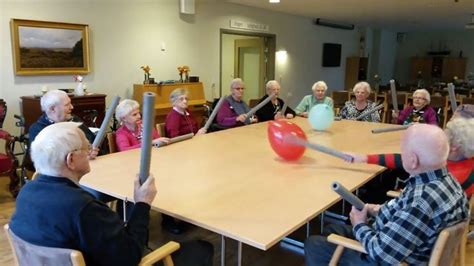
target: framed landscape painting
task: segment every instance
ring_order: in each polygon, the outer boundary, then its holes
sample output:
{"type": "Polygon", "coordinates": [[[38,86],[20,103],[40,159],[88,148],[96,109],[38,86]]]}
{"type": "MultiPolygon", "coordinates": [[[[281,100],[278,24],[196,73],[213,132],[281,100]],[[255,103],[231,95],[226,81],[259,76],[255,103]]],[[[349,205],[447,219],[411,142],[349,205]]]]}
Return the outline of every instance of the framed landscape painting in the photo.
{"type": "Polygon", "coordinates": [[[88,25],[67,23],[41,21],[17,19],[11,19],[11,26],[13,53],[14,66],[16,75],[37,75],[60,74],[86,74],[90,72],[89,59],[89,40],[88,25]]]}

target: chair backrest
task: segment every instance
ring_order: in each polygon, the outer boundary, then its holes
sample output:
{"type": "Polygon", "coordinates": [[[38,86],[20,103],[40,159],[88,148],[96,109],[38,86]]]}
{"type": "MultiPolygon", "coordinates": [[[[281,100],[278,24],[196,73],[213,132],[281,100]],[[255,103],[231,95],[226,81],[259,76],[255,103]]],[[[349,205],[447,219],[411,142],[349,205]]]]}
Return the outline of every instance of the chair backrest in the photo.
{"type": "Polygon", "coordinates": [[[249,107],[252,108],[256,106],[259,102],[260,99],[249,99],[249,107]]]}
{"type": "Polygon", "coordinates": [[[156,128],[161,138],[162,137],[167,137],[165,125],[165,123],[158,123],[157,125],[156,123],[156,128]]]}
{"type": "Polygon", "coordinates": [[[109,149],[109,153],[114,153],[118,151],[116,143],[116,139],[115,132],[108,132],[107,134],[107,138],[109,149]]]}
{"type": "Polygon", "coordinates": [[[47,265],[84,266],[85,262],[82,253],[76,250],[59,248],[46,247],[30,244],[14,234],[9,228],[7,223],[4,228],[6,234],[13,252],[15,263],[17,265],[42,265],[49,266],[47,265]]]}
{"type": "Polygon", "coordinates": [[[447,121],[449,103],[448,98],[447,96],[441,96],[433,95],[432,97],[431,95],[431,100],[430,104],[435,110],[437,112],[438,124],[440,127],[444,127],[446,125],[447,121]]]}
{"type": "Polygon", "coordinates": [[[468,221],[463,221],[463,222],[453,225],[442,230],[439,235],[432,252],[429,263],[430,266],[439,265],[454,265],[455,259],[458,251],[461,247],[462,239],[468,225],[468,221]]]}
{"type": "Polygon", "coordinates": [[[2,99],[0,99],[0,128],[3,128],[3,124],[6,117],[7,111],[7,107],[6,102],[2,99]]]}
{"type": "Polygon", "coordinates": [[[461,98],[461,104],[470,104],[474,105],[474,97],[465,97],[461,98]]]}
{"type": "Polygon", "coordinates": [[[339,115],[340,109],[345,106],[345,102],[349,100],[349,92],[347,91],[332,91],[331,94],[331,98],[333,99],[334,109],[336,115],[339,115]]]}

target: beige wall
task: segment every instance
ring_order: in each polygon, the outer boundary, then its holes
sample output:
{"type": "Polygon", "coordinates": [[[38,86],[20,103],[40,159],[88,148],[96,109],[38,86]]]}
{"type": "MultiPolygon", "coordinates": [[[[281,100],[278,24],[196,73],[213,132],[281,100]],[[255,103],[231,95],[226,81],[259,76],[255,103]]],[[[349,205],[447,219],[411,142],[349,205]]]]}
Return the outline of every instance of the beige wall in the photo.
{"type": "Polygon", "coordinates": [[[322,27],[313,25],[310,18],[299,17],[247,7],[224,3],[219,0],[208,0],[196,1],[196,15],[179,15],[178,0],[91,0],[87,1],[75,0],[1,0],[0,5],[0,45],[1,62],[0,81],[0,98],[6,99],[9,109],[4,127],[14,133],[19,132],[13,125],[13,114],[19,113],[19,96],[40,93],[41,86],[46,85],[50,88],[71,88],[75,86],[71,75],[63,76],[15,76],[13,71],[9,24],[10,18],[16,18],[89,24],[90,28],[90,40],[92,72],[84,78],[90,91],[109,94],[108,103],[115,94],[124,97],[131,97],[133,83],[143,82],[143,72],[138,67],[147,64],[152,68],[151,76],[158,80],[178,79],[176,66],[185,64],[190,66],[192,75],[200,76],[205,85],[205,92],[208,99],[212,97],[211,83],[215,83],[217,92],[219,88],[219,29],[228,29],[230,18],[269,25],[271,33],[277,36],[277,50],[284,47],[288,52],[288,60],[286,65],[276,65],[275,75],[281,82],[283,88],[292,88],[294,97],[288,100],[294,106],[303,95],[310,93],[310,86],[317,80],[326,80],[330,88],[342,88],[344,80],[345,58],[357,54],[358,36],[357,31],[347,31],[322,27]],[[323,42],[336,42],[342,44],[342,63],[340,68],[322,68],[322,46],[323,42]],[[159,50],[163,41],[166,46],[166,51],[159,50]]]}

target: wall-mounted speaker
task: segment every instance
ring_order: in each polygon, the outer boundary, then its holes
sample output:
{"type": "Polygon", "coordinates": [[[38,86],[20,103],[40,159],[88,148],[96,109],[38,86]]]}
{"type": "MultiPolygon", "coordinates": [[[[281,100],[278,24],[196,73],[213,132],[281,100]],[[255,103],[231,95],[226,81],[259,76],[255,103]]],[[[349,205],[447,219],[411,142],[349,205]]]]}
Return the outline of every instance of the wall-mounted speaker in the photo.
{"type": "Polygon", "coordinates": [[[179,0],[180,2],[180,13],[185,14],[195,14],[195,0],[179,0]]]}
{"type": "Polygon", "coordinates": [[[405,41],[406,35],[405,33],[398,32],[397,35],[397,42],[399,43],[403,43],[405,41]]]}

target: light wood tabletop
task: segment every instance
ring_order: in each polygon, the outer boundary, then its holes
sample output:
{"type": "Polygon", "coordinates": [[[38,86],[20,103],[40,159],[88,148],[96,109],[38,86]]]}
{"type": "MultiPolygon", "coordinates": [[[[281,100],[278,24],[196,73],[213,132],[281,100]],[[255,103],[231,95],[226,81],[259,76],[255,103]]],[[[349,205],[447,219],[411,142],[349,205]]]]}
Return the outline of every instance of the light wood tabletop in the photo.
{"type": "MultiPolygon", "coordinates": [[[[197,136],[192,139],[152,150],[151,171],[155,177],[158,193],[152,205],[153,209],[265,251],[339,200],[339,196],[331,190],[330,185],[335,179],[351,191],[360,187],[385,168],[379,166],[362,164],[351,164],[319,152],[307,149],[303,157],[295,162],[283,161],[274,153],[267,139],[267,122],[197,136]]],[[[291,121],[301,126],[307,135],[309,141],[317,143],[339,150],[365,154],[370,153],[391,153],[400,151],[399,144],[402,131],[379,134],[371,134],[373,128],[390,127],[395,125],[350,121],[335,121],[327,131],[318,132],[311,129],[305,118],[296,118],[291,121]]],[[[82,178],[81,183],[86,186],[121,199],[133,199],[133,180],[139,169],[140,149],[102,156],[91,162],[91,172],[82,178]]]]}

